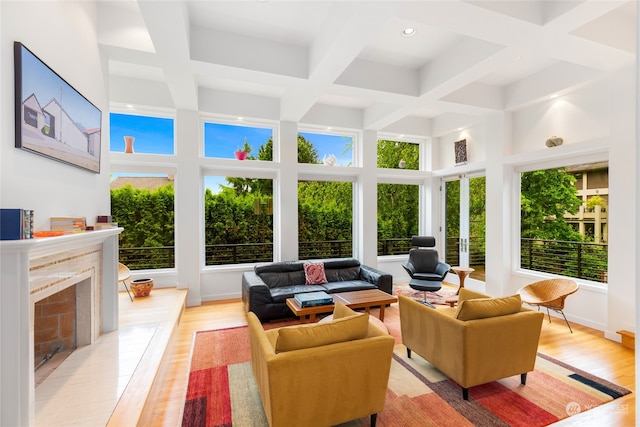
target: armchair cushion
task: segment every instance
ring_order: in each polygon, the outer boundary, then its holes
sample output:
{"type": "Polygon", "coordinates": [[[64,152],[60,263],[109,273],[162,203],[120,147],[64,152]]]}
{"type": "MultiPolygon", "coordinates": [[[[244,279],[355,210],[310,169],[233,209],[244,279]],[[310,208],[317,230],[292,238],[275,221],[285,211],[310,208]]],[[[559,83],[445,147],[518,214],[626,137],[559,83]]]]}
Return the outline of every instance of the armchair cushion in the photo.
{"type": "Polygon", "coordinates": [[[341,302],[337,302],[335,305],[333,315],[333,319],[338,319],[358,314],[359,313],[355,311],[345,305],[345,304],[341,302]]]}
{"type": "Polygon", "coordinates": [[[520,296],[517,294],[512,296],[497,298],[482,298],[462,300],[459,304],[456,313],[456,319],[465,321],[479,319],[501,316],[517,313],[521,310],[522,304],[520,296]]]}
{"type": "Polygon", "coordinates": [[[303,325],[280,329],[276,343],[275,352],[277,353],[316,347],[365,338],[367,336],[369,328],[369,315],[358,313],[350,316],[343,317],[327,323],[317,323],[309,325],[303,325]]]}

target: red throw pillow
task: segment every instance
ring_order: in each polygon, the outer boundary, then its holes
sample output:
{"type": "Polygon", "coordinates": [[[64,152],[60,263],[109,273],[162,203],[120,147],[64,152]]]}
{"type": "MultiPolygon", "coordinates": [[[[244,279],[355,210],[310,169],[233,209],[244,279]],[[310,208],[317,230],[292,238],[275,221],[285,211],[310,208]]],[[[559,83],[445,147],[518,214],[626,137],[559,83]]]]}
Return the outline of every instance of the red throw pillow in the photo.
{"type": "Polygon", "coordinates": [[[306,280],[305,284],[309,285],[312,284],[320,284],[329,283],[326,277],[323,263],[313,263],[309,262],[303,264],[305,275],[306,280]]]}

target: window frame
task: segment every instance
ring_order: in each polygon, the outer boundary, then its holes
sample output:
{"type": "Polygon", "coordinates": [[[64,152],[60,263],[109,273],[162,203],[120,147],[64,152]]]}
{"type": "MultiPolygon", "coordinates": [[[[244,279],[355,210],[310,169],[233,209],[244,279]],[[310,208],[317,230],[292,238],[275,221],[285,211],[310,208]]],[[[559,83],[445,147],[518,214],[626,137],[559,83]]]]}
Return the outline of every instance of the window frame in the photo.
{"type": "MultiPolygon", "coordinates": [[[[607,150],[600,148],[587,154],[577,154],[572,150],[563,150],[559,155],[543,157],[548,152],[539,153],[535,156],[515,155],[505,161],[505,166],[512,167],[512,216],[511,243],[512,271],[517,275],[527,277],[536,280],[559,277],[572,279],[590,289],[602,292],[607,292],[608,284],[580,278],[576,278],[526,269],[521,266],[520,250],[522,242],[521,237],[521,174],[525,172],[573,166],[584,164],[603,162],[609,162],[609,154],[607,150]]],[[[609,240],[608,245],[612,245],[609,240]]]]}

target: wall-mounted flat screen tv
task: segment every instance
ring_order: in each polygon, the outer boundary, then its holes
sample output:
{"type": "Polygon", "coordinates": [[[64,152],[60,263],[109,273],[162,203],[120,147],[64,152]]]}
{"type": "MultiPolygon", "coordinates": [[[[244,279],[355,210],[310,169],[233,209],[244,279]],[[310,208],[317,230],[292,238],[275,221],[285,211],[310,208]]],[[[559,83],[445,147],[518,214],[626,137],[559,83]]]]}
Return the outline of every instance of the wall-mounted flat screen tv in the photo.
{"type": "Polygon", "coordinates": [[[101,111],[36,56],[20,42],[14,42],[15,86],[15,146],[19,148],[97,173],[100,173],[101,133],[101,111]]]}

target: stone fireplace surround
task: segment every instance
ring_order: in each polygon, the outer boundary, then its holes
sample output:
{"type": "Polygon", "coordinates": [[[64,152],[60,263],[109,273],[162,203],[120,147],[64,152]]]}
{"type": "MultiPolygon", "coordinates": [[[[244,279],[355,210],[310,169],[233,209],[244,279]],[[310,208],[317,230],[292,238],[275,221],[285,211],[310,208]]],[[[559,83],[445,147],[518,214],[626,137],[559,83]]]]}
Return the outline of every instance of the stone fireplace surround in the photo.
{"type": "Polygon", "coordinates": [[[78,325],[84,325],[78,332],[78,345],[93,343],[101,334],[118,329],[118,285],[117,281],[118,235],[123,228],[116,228],[47,238],[0,242],[0,397],[0,425],[33,426],[35,393],[34,366],[34,317],[35,303],[60,291],[87,280],[91,286],[85,286],[76,312],[78,325]]]}

